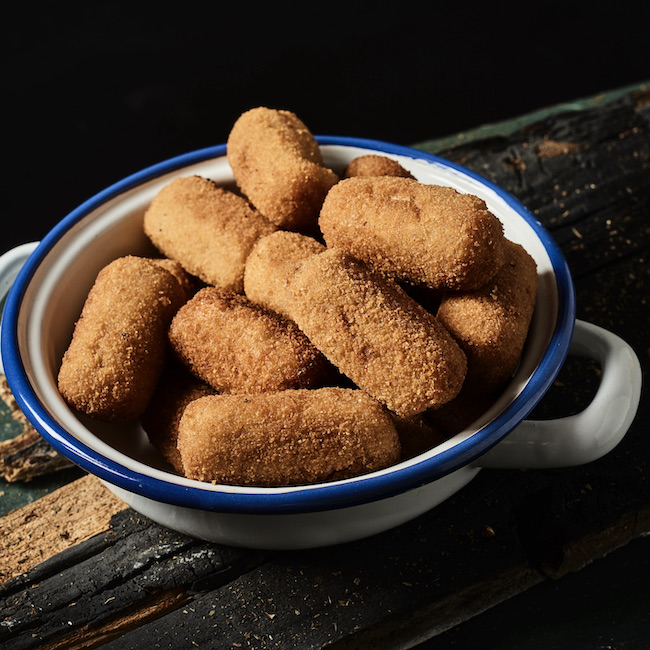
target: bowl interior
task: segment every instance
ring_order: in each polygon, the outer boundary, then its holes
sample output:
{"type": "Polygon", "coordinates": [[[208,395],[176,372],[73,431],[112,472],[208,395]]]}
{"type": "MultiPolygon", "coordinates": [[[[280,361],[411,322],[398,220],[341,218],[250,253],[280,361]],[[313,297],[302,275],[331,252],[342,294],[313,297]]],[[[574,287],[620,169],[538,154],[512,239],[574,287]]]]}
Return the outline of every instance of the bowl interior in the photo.
{"type": "MultiPolygon", "coordinates": [[[[183,490],[199,490],[206,494],[268,495],[315,490],[320,486],[280,488],[246,488],[199,483],[173,474],[150,443],[138,423],[114,425],[97,422],[73,412],[62,399],[55,384],[59,365],[86,296],[100,268],[117,257],[125,254],[152,255],[157,254],[142,231],[143,213],[157,192],[175,176],[200,174],[227,186],[234,183],[223,145],[179,157],[126,179],[79,207],[44,238],[16,281],[11,331],[2,339],[15,337],[14,345],[3,345],[3,359],[8,348],[14,359],[12,374],[23,378],[14,380],[20,403],[39,430],[57,449],[95,474],[131,490],[145,476],[183,490]]],[[[538,300],[522,361],[510,385],[491,409],[468,429],[421,456],[384,471],[338,483],[360,483],[412,470],[411,478],[403,479],[403,485],[423,481],[424,471],[431,478],[448,472],[489,448],[529,412],[552,381],[566,355],[571,332],[566,329],[572,321],[570,280],[561,256],[547,234],[530,214],[510,196],[467,170],[412,149],[367,141],[320,137],[325,163],[340,172],[353,157],[378,152],[395,158],[421,182],[448,185],[481,197],[503,224],[507,238],[523,245],[536,261],[538,269],[538,300]],[[558,350],[549,352],[549,343],[560,336],[558,350]],[[532,376],[544,372],[537,386],[530,388],[532,376]]]]}

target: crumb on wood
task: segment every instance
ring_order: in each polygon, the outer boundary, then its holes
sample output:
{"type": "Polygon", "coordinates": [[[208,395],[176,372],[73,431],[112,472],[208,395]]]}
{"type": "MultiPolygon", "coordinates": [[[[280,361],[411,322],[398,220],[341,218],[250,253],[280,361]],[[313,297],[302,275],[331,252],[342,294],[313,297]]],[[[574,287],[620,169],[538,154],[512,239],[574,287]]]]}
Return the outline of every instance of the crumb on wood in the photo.
{"type": "Polygon", "coordinates": [[[569,142],[561,142],[549,139],[545,139],[537,146],[537,154],[539,158],[552,158],[571,154],[576,152],[579,148],[577,144],[569,142]]]}

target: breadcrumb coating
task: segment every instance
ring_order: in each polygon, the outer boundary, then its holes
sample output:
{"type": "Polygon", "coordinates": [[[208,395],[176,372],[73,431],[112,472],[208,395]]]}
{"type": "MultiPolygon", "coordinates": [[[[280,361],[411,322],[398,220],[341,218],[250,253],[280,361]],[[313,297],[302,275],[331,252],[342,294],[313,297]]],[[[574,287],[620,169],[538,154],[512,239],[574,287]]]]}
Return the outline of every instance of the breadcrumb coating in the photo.
{"type": "Polygon", "coordinates": [[[476,394],[463,388],[459,394],[451,401],[444,405],[427,410],[423,415],[424,419],[443,434],[447,439],[459,433],[477,421],[495,402],[499,394],[476,394]]]}
{"type": "Polygon", "coordinates": [[[272,487],[317,483],[357,476],[420,455],[470,425],[490,407],[519,363],[535,307],[537,286],[536,262],[521,246],[505,239],[502,225],[481,198],[447,187],[422,183],[390,155],[368,154],[351,159],[340,177],[325,165],[318,141],[295,113],[260,106],[239,115],[227,139],[227,158],[237,187],[229,190],[198,174],[173,179],[154,197],[144,215],[142,228],[163,258],[121,257],[102,269],[87,298],[58,372],[59,391],[70,406],[94,419],[115,422],[138,418],[149,440],[176,472],[193,479],[227,484],[272,487]]]}
{"type": "Polygon", "coordinates": [[[537,268],[534,260],[521,245],[506,240],[506,261],[494,278],[481,288],[471,292],[447,293],[441,303],[437,315],[468,356],[468,369],[465,390],[478,394],[490,393],[502,386],[515,370],[521,356],[536,302],[537,286],[537,268]]]}
{"type": "Polygon", "coordinates": [[[407,460],[423,453],[442,443],[447,437],[440,431],[429,421],[421,415],[403,418],[394,415],[394,423],[400,440],[401,454],[401,460],[407,460]]]}
{"type": "Polygon", "coordinates": [[[314,390],[291,390],[253,395],[219,395],[200,398],[187,406],[180,421],[178,437],[178,448],[186,475],[193,479],[221,483],[272,487],[319,482],[345,478],[387,467],[400,459],[400,444],[390,413],[361,390],[327,387],[314,390]]]}
{"type": "Polygon", "coordinates": [[[179,474],[183,474],[183,468],[177,446],[178,430],[180,419],[187,405],[194,400],[204,396],[214,394],[214,389],[204,382],[195,377],[179,364],[170,361],[166,365],[159,380],[154,393],[147,408],[140,418],[141,424],[150,442],[172,466],[179,474]]]}
{"type": "Polygon", "coordinates": [[[274,391],[292,388],[311,388],[323,381],[330,367],[326,360],[294,323],[248,300],[245,296],[214,287],[204,287],[176,313],[169,329],[170,344],[178,359],[195,375],[210,385],[218,392],[227,393],[274,391]]]}
{"type": "Polygon", "coordinates": [[[466,372],[465,354],[437,319],[414,301],[393,281],[369,269],[346,253],[336,249],[329,249],[322,253],[311,256],[301,263],[290,281],[291,300],[290,311],[292,318],[315,346],[346,376],[376,399],[401,416],[409,416],[450,400],[460,391],[466,372]]]}
{"type": "Polygon", "coordinates": [[[176,178],[163,188],[153,199],[144,216],[144,229],[147,236],[163,255],[179,262],[188,273],[197,277],[207,284],[239,292],[243,292],[243,276],[246,259],[256,241],[261,237],[275,231],[276,227],[251,206],[244,198],[200,176],[190,176],[176,178]]]}
{"type": "Polygon", "coordinates": [[[289,280],[299,263],[311,255],[325,251],[325,246],[312,237],[294,232],[280,230],[258,240],[247,260],[244,276],[244,292],[250,300],[285,316],[289,316],[286,294],[289,280]]]}
{"type": "Polygon", "coordinates": [[[229,163],[238,186],[242,192],[259,211],[280,228],[308,233],[314,232],[317,228],[318,214],[326,193],[340,179],[333,171],[325,166],[318,143],[304,123],[293,112],[263,107],[258,107],[245,112],[237,119],[230,132],[227,142],[227,154],[229,163]]]}
{"type": "Polygon", "coordinates": [[[165,269],[174,275],[179,283],[184,292],[186,299],[191,298],[196,292],[200,286],[200,282],[197,277],[189,274],[185,270],[178,261],[167,258],[153,258],[151,261],[165,269]]]}
{"type": "Polygon", "coordinates": [[[355,177],[342,180],[331,189],[325,199],[319,218],[319,226],[327,246],[341,248],[371,266],[397,279],[438,289],[443,288],[458,290],[478,288],[493,277],[504,261],[502,224],[487,208],[483,200],[473,195],[461,193],[452,188],[421,183],[413,179],[385,176],[381,177],[355,177]]]}
{"type": "Polygon", "coordinates": [[[85,301],[81,315],[75,325],[72,340],[63,357],[58,376],[58,389],[69,405],[81,412],[99,420],[112,421],[124,421],[138,418],[148,405],[163,367],[167,352],[167,329],[174,314],[186,297],[177,280],[173,275],[150,260],[133,256],[126,256],[115,260],[101,270],[85,301]]]}
{"type": "Polygon", "coordinates": [[[412,174],[397,161],[386,156],[374,154],[360,156],[355,158],[348,163],[343,175],[344,177],[363,176],[394,176],[410,178],[414,178],[412,174]]]}

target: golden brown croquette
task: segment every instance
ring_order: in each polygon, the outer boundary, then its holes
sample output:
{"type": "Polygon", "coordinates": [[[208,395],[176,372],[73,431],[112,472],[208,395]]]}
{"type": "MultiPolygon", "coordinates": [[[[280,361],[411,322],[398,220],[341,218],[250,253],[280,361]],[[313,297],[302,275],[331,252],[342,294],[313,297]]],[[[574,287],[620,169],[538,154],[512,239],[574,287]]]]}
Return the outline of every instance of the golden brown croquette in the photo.
{"type": "Polygon", "coordinates": [[[167,258],[152,258],[151,261],[172,273],[176,278],[184,292],[186,299],[191,298],[199,288],[201,284],[198,278],[186,272],[182,266],[178,261],[167,258]]]}
{"type": "Polygon", "coordinates": [[[360,390],[328,387],[312,390],[290,390],[252,395],[218,395],[200,398],[186,407],[179,425],[178,448],[186,475],[193,479],[230,484],[265,486],[269,487],[311,483],[345,478],[383,468],[397,462],[400,456],[400,444],[391,416],[384,407],[360,390]]]}
{"type": "Polygon", "coordinates": [[[252,301],[288,317],[286,292],[289,279],[299,263],[308,256],[325,251],[325,246],[312,237],[294,232],[280,230],[258,240],[247,260],[244,276],[244,290],[247,297],[252,301]]]}
{"type": "Polygon", "coordinates": [[[501,386],[513,373],[519,361],[528,332],[536,301],[537,285],[537,270],[535,261],[522,246],[506,240],[506,261],[494,278],[478,290],[458,293],[448,292],[442,300],[437,316],[464,350],[468,360],[468,371],[465,389],[484,394],[492,392],[501,386]]]}
{"type": "Polygon", "coordinates": [[[414,178],[412,174],[397,161],[384,155],[372,154],[368,154],[355,158],[349,162],[343,175],[344,177],[363,176],[394,176],[410,178],[414,178]]]}
{"type": "Polygon", "coordinates": [[[399,280],[425,285],[435,289],[444,288],[457,290],[477,288],[493,277],[504,261],[502,225],[480,198],[446,187],[424,184],[411,178],[386,177],[354,177],[340,181],[327,194],[320,214],[319,225],[327,247],[341,248],[371,266],[399,280]]]}
{"type": "Polygon", "coordinates": [[[162,254],[179,262],[187,272],[199,278],[205,283],[239,292],[243,292],[243,276],[246,259],[257,239],[277,229],[242,197],[200,176],[177,177],[168,184],[154,197],[144,216],[145,233],[162,254]]]}
{"type": "Polygon", "coordinates": [[[123,421],[136,418],[142,414],[153,393],[167,354],[167,330],[173,315],[185,299],[185,294],[174,276],[150,260],[133,256],[126,256],[115,260],[101,270],[85,301],[81,315],[75,326],[72,340],[63,357],[58,376],[59,391],[67,402],[77,410],[100,420],[123,421]]]}
{"type": "Polygon", "coordinates": [[[329,249],[319,254],[310,256],[299,265],[290,282],[291,300],[290,315],[315,346],[346,376],[376,399],[401,416],[415,415],[434,405],[451,400],[460,391],[466,372],[465,355],[442,325],[403,291],[395,282],[378,273],[374,273],[347,253],[336,249],[329,249]]]}
{"type": "Polygon", "coordinates": [[[293,112],[258,106],[242,114],[233,125],[227,141],[227,157],[238,187],[253,205],[272,222],[280,228],[308,233],[316,231],[319,211],[326,193],[340,179],[333,171],[325,166],[318,143],[304,123],[293,112]]]}
{"type": "Polygon", "coordinates": [[[420,414],[415,416],[404,418],[394,415],[393,417],[395,426],[400,440],[401,454],[401,460],[407,460],[423,453],[442,443],[447,438],[430,422],[420,414]]]}
{"type": "Polygon", "coordinates": [[[169,329],[169,341],[178,359],[193,373],[221,393],[274,391],[292,388],[312,388],[323,380],[330,367],[323,355],[315,348],[293,322],[248,300],[245,296],[214,287],[207,287],[202,289],[176,313],[169,329]]]}
{"type": "Polygon", "coordinates": [[[178,473],[183,474],[183,469],[177,446],[178,430],[180,419],[185,408],[191,401],[215,392],[213,388],[193,375],[178,363],[171,361],[166,364],[153,395],[147,408],[139,420],[150,442],[173,467],[178,473]]]}

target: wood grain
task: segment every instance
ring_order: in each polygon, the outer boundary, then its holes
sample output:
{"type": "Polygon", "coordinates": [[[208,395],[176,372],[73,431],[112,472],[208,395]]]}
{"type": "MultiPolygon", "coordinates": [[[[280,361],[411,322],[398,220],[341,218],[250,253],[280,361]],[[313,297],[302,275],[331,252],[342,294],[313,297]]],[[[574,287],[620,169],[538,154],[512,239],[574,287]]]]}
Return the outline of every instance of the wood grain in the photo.
{"type": "MultiPolygon", "coordinates": [[[[4,543],[0,564],[1,645],[9,649],[186,647],[265,648],[406,648],[438,635],[535,585],[554,582],[650,531],[650,456],[646,439],[650,416],[646,398],[624,442],[604,458],[583,467],[533,471],[483,470],[469,485],[434,510],[405,525],[372,538],[327,549],[280,553],[263,553],[206,543],[166,530],[120,504],[94,478],[85,478],[0,521],[4,543]]],[[[575,280],[579,317],[614,331],[635,347],[647,379],[650,350],[647,342],[650,235],[650,101],[647,93],[630,93],[609,104],[548,117],[513,134],[474,142],[437,153],[465,165],[512,192],[549,229],[566,256],[575,280]]],[[[579,411],[590,401],[599,380],[599,366],[587,360],[570,359],[531,418],[558,417],[579,411]]]]}
{"type": "Polygon", "coordinates": [[[92,537],[108,530],[112,516],[127,506],[115,497],[93,476],[86,476],[71,483],[42,498],[7,515],[0,520],[0,538],[3,542],[0,552],[0,582],[4,582],[32,569],[37,565],[92,537]]]}
{"type": "Polygon", "coordinates": [[[9,388],[6,377],[0,373],[0,398],[4,403],[12,420],[21,426],[19,433],[8,439],[0,441],[0,475],[6,481],[12,483],[20,481],[26,482],[40,476],[47,475],[60,470],[72,467],[72,463],[49,445],[31,425],[20,409],[9,388]]]}

